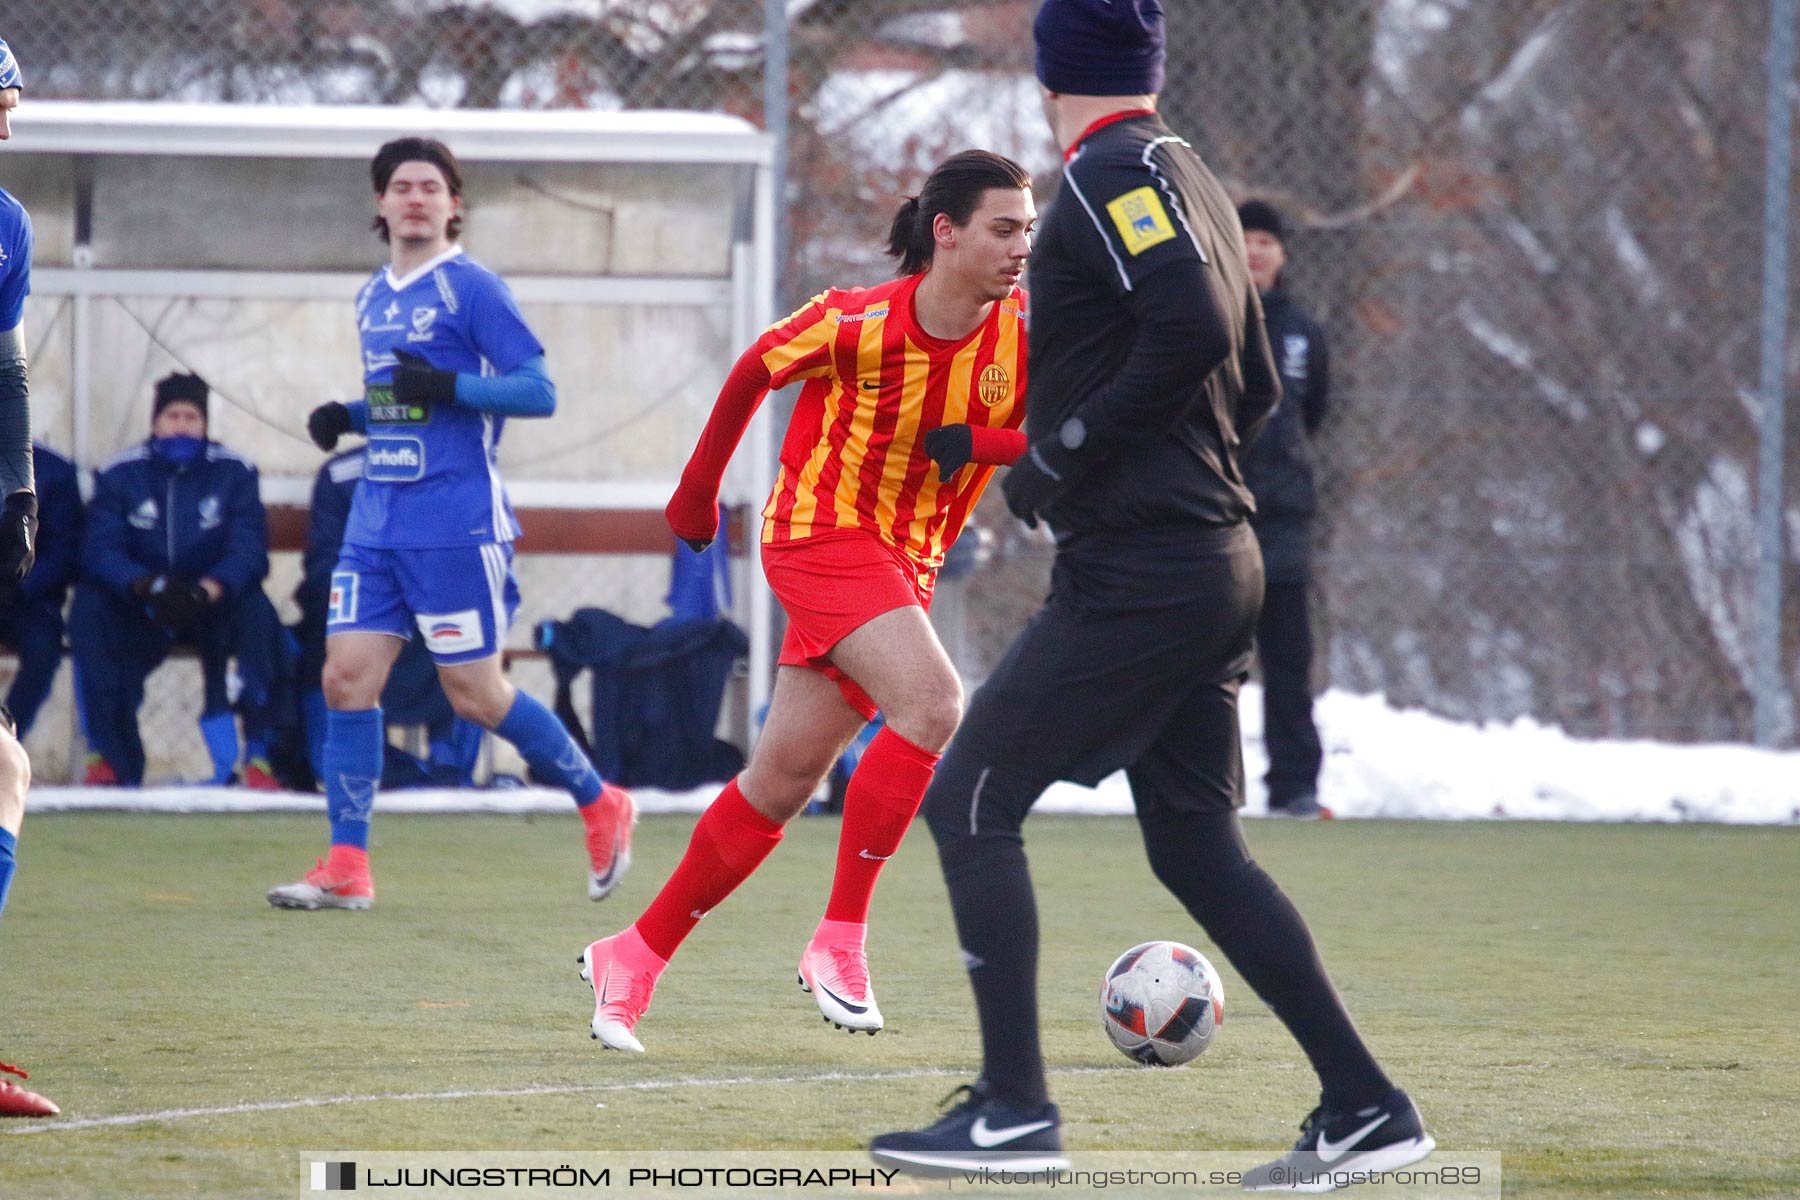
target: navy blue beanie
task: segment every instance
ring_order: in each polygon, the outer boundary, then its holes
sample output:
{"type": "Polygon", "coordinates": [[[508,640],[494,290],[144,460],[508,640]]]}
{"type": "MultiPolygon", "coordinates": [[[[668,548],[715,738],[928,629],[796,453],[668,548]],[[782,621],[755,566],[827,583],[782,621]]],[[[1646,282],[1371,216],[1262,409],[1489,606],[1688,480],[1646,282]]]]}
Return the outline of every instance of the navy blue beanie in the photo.
{"type": "Polygon", "coordinates": [[[1122,96],[1160,93],[1164,78],[1165,39],[1162,0],[1044,0],[1034,22],[1037,78],[1053,93],[1088,96],[1122,96]]]}
{"type": "Polygon", "coordinates": [[[161,414],[164,409],[175,403],[187,403],[198,409],[203,418],[208,418],[208,401],[210,389],[204,379],[196,374],[174,372],[157,381],[153,396],[152,419],[161,414]]]}
{"type": "Polygon", "coordinates": [[[1286,243],[1287,237],[1286,223],[1281,211],[1268,201],[1253,198],[1240,205],[1238,211],[1241,225],[1246,232],[1260,230],[1270,234],[1278,241],[1286,243]]]}

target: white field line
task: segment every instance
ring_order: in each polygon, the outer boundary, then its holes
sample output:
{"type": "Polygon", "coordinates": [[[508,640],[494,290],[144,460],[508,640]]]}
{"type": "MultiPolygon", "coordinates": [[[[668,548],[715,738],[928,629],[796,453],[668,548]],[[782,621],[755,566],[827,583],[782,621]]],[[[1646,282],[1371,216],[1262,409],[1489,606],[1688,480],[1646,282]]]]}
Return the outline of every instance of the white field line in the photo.
{"type": "MultiPolygon", "coordinates": [[[[670,1090],[699,1087],[723,1087],[747,1085],[786,1085],[844,1081],[873,1082],[976,1074],[968,1069],[921,1068],[883,1072],[834,1072],[774,1077],[745,1076],[651,1080],[620,1083],[329,1096],[246,1103],[228,1106],[181,1108],[44,1122],[0,1128],[0,1135],[14,1136],[53,1133],[220,1116],[373,1103],[670,1090]]],[[[1054,1070],[1052,1075],[1095,1074],[1110,1069],[1089,1067],[1054,1070]]]]}

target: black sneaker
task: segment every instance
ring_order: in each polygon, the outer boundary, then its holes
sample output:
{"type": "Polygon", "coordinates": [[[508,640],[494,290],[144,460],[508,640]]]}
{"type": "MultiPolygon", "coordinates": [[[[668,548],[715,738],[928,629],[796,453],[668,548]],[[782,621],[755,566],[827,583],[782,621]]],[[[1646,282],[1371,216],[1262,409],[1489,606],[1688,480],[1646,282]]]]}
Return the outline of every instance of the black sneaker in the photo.
{"type": "Polygon", "coordinates": [[[1068,1170],[1070,1161],[1061,1153],[1060,1120],[1056,1105],[1048,1103],[1033,1111],[1022,1111],[989,1094],[983,1083],[962,1086],[945,1098],[944,1103],[965,1092],[967,1097],[930,1127],[923,1130],[883,1134],[871,1141],[870,1154],[879,1164],[917,1175],[942,1177],[983,1169],[1021,1173],[1068,1170]]]}
{"type": "Polygon", "coordinates": [[[1301,1125],[1301,1135],[1293,1149],[1273,1163],[1263,1164],[1246,1173],[1243,1184],[1244,1190],[1322,1193],[1363,1180],[1353,1176],[1394,1170],[1425,1158],[1435,1147],[1435,1140],[1425,1132],[1418,1111],[1404,1091],[1396,1088],[1378,1105],[1352,1111],[1316,1108],[1301,1125]]]}

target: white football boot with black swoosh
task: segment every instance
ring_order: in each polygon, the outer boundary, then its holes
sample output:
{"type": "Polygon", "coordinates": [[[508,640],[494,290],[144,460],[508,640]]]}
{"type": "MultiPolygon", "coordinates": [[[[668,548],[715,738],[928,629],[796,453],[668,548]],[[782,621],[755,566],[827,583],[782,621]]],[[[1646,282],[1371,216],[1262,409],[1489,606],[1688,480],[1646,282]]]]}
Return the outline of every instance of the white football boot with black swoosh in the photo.
{"type": "Polygon", "coordinates": [[[865,946],[867,924],[822,919],[800,959],[797,974],[798,985],[813,996],[825,1020],[851,1033],[865,1032],[873,1036],[883,1028],[883,1018],[873,995],[865,946]]]}
{"type": "Polygon", "coordinates": [[[1435,1149],[1435,1140],[1425,1131],[1418,1110],[1404,1091],[1395,1088],[1380,1104],[1354,1110],[1330,1110],[1321,1105],[1306,1118],[1294,1148],[1278,1160],[1254,1168],[1244,1176],[1243,1188],[1252,1191],[1280,1191],[1314,1194],[1335,1190],[1377,1173],[1396,1170],[1423,1159],[1435,1149]]]}
{"type": "Polygon", "coordinates": [[[877,1163],[915,1175],[945,1177],[983,1169],[1021,1174],[1068,1170],[1070,1162],[1062,1153],[1059,1110],[1051,1102],[1028,1112],[995,1098],[981,1081],[960,1087],[945,1098],[945,1103],[961,1093],[967,1097],[932,1126],[922,1130],[884,1134],[872,1140],[869,1151],[877,1163]]]}
{"type": "Polygon", "coordinates": [[[576,959],[581,965],[580,978],[591,986],[595,999],[595,1011],[590,1023],[591,1036],[608,1049],[644,1053],[644,1047],[633,1031],[649,1006],[657,979],[668,963],[648,948],[634,925],[610,937],[591,943],[576,959]]]}

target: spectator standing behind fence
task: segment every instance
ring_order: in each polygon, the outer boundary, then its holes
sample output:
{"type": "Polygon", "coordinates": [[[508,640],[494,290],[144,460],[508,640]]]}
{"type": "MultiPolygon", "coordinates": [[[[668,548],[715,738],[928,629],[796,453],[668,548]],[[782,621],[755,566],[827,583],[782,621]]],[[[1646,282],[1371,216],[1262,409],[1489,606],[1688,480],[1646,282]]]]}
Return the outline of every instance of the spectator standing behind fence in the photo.
{"type": "Polygon", "coordinates": [[[280,623],[260,584],[268,572],[266,520],[254,464],[208,438],[208,386],[195,374],[172,374],[156,383],[150,439],[109,461],[98,473],[82,546],[81,573],[68,623],[89,754],[86,784],[141,784],[146,760],[137,720],[147,678],[177,643],[193,646],[201,657],[205,696],[200,725],[220,783],[230,780],[237,765],[239,739],[226,688],[227,661],[235,658],[242,682],[246,787],[277,788],[267,760],[271,703],[277,677],[280,623]]]}
{"type": "Polygon", "coordinates": [[[1308,600],[1312,522],[1317,503],[1309,442],[1326,416],[1329,388],[1329,365],[1326,333],[1282,288],[1287,236],[1283,214],[1267,201],[1250,200],[1239,207],[1251,276],[1261,295],[1268,337],[1282,381],[1284,399],[1244,458],[1244,475],[1257,503],[1253,523],[1265,564],[1265,595],[1256,631],[1256,648],[1263,681],[1264,738],[1270,762],[1266,778],[1270,813],[1312,820],[1332,815],[1317,799],[1323,749],[1314,719],[1311,683],[1312,643],[1308,600]]]}
{"type": "Polygon", "coordinates": [[[35,567],[21,584],[0,581],[0,643],[14,649],[19,667],[4,702],[15,720],[20,738],[27,734],[50,691],[62,657],[65,628],[63,610],[69,588],[77,574],[83,512],[76,469],[70,461],[42,445],[33,445],[31,453],[41,529],[48,537],[39,539],[35,567]]]}

